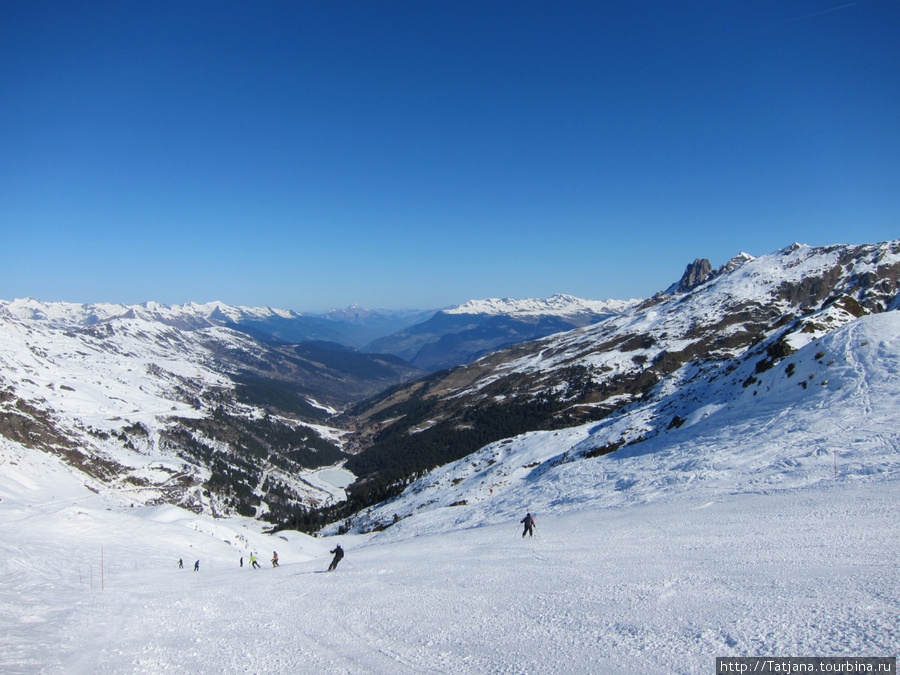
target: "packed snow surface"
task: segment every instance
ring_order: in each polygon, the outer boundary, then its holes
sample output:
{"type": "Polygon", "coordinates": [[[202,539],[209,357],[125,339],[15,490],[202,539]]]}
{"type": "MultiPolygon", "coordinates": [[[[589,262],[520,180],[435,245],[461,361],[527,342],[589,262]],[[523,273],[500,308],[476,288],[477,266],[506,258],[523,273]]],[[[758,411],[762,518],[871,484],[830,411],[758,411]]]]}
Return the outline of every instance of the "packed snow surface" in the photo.
{"type": "Polygon", "coordinates": [[[43,458],[52,491],[4,473],[3,490],[19,483],[18,493],[3,499],[0,547],[4,583],[0,592],[0,671],[7,673],[239,673],[300,672],[343,673],[629,673],[712,673],[716,655],[895,655],[900,639],[897,560],[900,547],[893,536],[900,513],[897,483],[848,480],[778,492],[741,493],[710,498],[705,494],[564,515],[537,513],[537,537],[523,540],[516,520],[395,540],[380,535],[314,539],[294,533],[263,535],[250,522],[202,519],[176,508],[130,509],[81,492],[43,458]],[[338,540],[348,553],[334,573],[322,573],[338,540]],[[249,551],[258,551],[262,569],[249,569],[249,551]],[[268,561],[276,549],[282,565],[275,570],[268,561]]]}
{"type": "Polygon", "coordinates": [[[535,432],[493,444],[412,484],[401,497],[359,516],[352,533],[315,538],[293,532],[265,534],[255,520],[206,518],[172,506],[132,507],[125,492],[93,492],[56,458],[0,440],[0,673],[634,673],[711,673],[717,656],[897,656],[900,640],[900,429],[900,312],[861,318],[804,346],[746,388],[727,380],[701,380],[681,393],[685,424],[655,437],[594,458],[590,452],[645,422],[635,415],[561,431],[535,432]],[[528,510],[537,517],[536,537],[523,539],[520,521],[528,510]],[[336,571],[324,574],[337,542],[348,553],[336,571]],[[360,523],[391,525],[382,531],[361,533],[360,523]],[[249,554],[257,553],[263,569],[249,569],[249,554]],[[269,564],[275,550],[282,566],[269,564]]]}

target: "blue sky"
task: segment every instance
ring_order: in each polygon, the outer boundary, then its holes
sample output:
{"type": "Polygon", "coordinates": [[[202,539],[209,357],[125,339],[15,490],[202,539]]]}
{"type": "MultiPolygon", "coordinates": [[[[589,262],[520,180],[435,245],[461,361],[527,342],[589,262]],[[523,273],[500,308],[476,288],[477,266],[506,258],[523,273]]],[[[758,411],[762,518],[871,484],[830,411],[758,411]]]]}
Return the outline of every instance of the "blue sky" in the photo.
{"type": "Polygon", "coordinates": [[[900,237],[900,4],[893,0],[692,0],[591,2],[481,1],[82,1],[3,0],[0,11],[0,297],[87,302],[223,302],[316,311],[358,303],[371,308],[436,308],[484,297],[544,297],[559,292],[595,299],[648,296],[674,282],[696,256],[720,265],[741,251],[761,256],[797,241],[814,245],[875,242],[900,237]]]}

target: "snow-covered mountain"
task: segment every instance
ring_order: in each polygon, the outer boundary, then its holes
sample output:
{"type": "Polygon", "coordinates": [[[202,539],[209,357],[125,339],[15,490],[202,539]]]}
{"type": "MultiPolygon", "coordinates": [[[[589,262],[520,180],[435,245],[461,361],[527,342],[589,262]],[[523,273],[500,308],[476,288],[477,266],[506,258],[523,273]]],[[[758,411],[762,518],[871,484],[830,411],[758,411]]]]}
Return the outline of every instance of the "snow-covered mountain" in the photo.
{"type": "Polygon", "coordinates": [[[556,294],[545,299],[531,299],[491,298],[479,300],[471,300],[455,307],[442,310],[448,314],[531,316],[548,316],[570,317],[584,314],[609,315],[622,312],[639,303],[641,300],[587,300],[564,294],[556,294]]]}
{"type": "Polygon", "coordinates": [[[755,258],[743,251],[726,263],[714,270],[707,259],[697,259],[692,263],[688,265],[681,279],[667,289],[666,294],[685,293],[719,275],[732,271],[745,263],[755,258]]]}
{"type": "MultiPolygon", "coordinates": [[[[850,670],[854,657],[894,656],[900,640],[896,529],[900,513],[900,332],[897,278],[900,244],[785,250],[614,319],[610,323],[544,341],[529,359],[515,349],[523,390],[531,373],[544,377],[570,357],[591,360],[599,373],[657,359],[647,352],[664,344],[666,355],[700,348],[639,394],[611,393],[623,403],[598,420],[517,434],[480,445],[472,454],[413,478],[396,497],[329,527],[330,536],[312,537],[293,531],[264,532],[257,521],[241,517],[215,518],[169,505],[141,506],[140,492],[86,480],[54,453],[0,436],[0,621],[0,670],[11,673],[316,672],[331,673],[643,673],[686,675],[711,671],[718,657],[817,655],[835,672],[850,670]],[[648,330],[656,342],[623,351],[633,329],[648,330]],[[348,552],[335,573],[323,574],[337,542],[348,552]],[[523,540],[521,520],[527,510],[537,519],[536,537],[523,540]],[[762,326],[746,346],[725,339],[758,326],[762,326]],[[248,569],[251,552],[263,560],[263,570],[248,569]],[[267,562],[274,550],[282,560],[277,570],[267,562]]],[[[37,354],[29,364],[34,387],[54,397],[37,354]]],[[[466,397],[483,383],[459,370],[455,393],[466,397]]],[[[222,384],[196,367],[190,374],[210,387],[222,384]]],[[[59,367],[67,366],[63,349],[53,353],[59,367]]]]}
{"type": "Polygon", "coordinates": [[[427,320],[392,335],[373,341],[366,350],[394,354],[425,370],[435,371],[469,363],[486,354],[510,345],[562,332],[601,321],[636,305],[640,300],[586,300],[567,295],[558,294],[545,299],[495,299],[473,300],[436,313],[427,320]]]}
{"type": "Polygon", "coordinates": [[[167,305],[153,302],[131,305],[102,303],[92,304],[82,304],[62,302],[45,302],[31,298],[0,302],[0,316],[5,315],[24,321],[39,321],[55,328],[67,328],[89,326],[115,318],[144,320],[186,329],[216,326],[276,318],[287,319],[297,319],[304,315],[288,310],[232,306],[219,302],[199,304],[167,305]]]}
{"type": "Polygon", "coordinates": [[[233,328],[250,334],[260,339],[297,343],[311,341],[327,341],[355,348],[361,348],[374,339],[388,335],[424,320],[433,315],[435,311],[401,310],[367,310],[354,306],[341,310],[334,309],[322,315],[310,314],[275,308],[234,306],[219,302],[166,305],[153,302],[131,305],[102,303],[94,304],[82,304],[61,302],[44,302],[31,298],[0,302],[0,316],[7,315],[21,320],[42,321],[56,328],[88,326],[115,318],[132,318],[160,323],[187,330],[216,326],[233,328]]]}
{"type": "MultiPolygon", "coordinates": [[[[287,310],[230,306],[220,302],[169,306],[151,302],[136,305],[45,302],[30,298],[0,302],[0,435],[27,446],[54,452],[83,473],[93,487],[131,489],[138,503],[179,503],[200,511],[223,514],[238,512],[277,519],[287,517],[299,504],[314,506],[340,499],[344,493],[310,473],[342,460],[342,433],[323,425],[327,418],[343,406],[422,373],[392,356],[360,353],[333,345],[280,343],[279,338],[308,330],[309,317],[287,310]]],[[[327,324],[387,325],[392,316],[355,307],[314,321],[327,324]]],[[[411,321],[416,313],[395,313],[411,321]]]]}
{"type": "MultiPolygon", "coordinates": [[[[0,303],[0,435],[25,447],[54,453],[85,474],[90,485],[134,489],[140,503],[180,503],[208,513],[238,513],[299,521],[297,507],[339,502],[332,517],[395,495],[414,476],[526,431],[576,429],[589,422],[602,424],[604,442],[590,452],[598,454],[649,441],[696,418],[703,397],[691,388],[699,381],[705,393],[724,383],[763,396],[761,376],[810,342],[866,316],[899,308],[900,243],[814,248],[797,245],[757,259],[742,255],[716,271],[707,265],[689,265],[679,290],[622,308],[602,322],[494,352],[471,364],[396,387],[359,405],[340,418],[344,432],[324,424],[345,403],[414,377],[417,373],[398,360],[331,348],[263,342],[216,321],[281,316],[282,312],[210,305],[161,306],[75,305],[24,300],[0,303]],[[364,480],[350,488],[350,500],[308,474],[346,459],[343,451],[354,452],[346,467],[364,480]]],[[[545,304],[572,306],[582,304],[558,297],[545,304]]],[[[728,406],[735,396],[729,388],[716,406],[728,406]]],[[[542,303],[521,303],[523,313],[542,303]]]]}
{"type": "Polygon", "coordinates": [[[478,526],[517,516],[525,498],[533,512],[560,515],[590,508],[610,508],[651,502],[659,498],[695,496],[718,500],[738,489],[753,492],[812,486],[838,479],[853,481],[900,481],[900,429],[895,428],[900,406],[900,312],[891,311],[854,319],[831,331],[792,333],[788,339],[793,351],[775,366],[760,369],[756,358],[744,358],[714,369],[697,363],[686,366],[640,403],[631,403],[599,422],[551,431],[534,431],[489,444],[462,459],[434,469],[411,483],[399,497],[360,513],[328,530],[362,532],[392,527],[397,538],[410,537],[410,526],[419,533],[478,526]]]}
{"type": "Polygon", "coordinates": [[[431,376],[350,409],[347,416],[360,431],[358,444],[367,447],[346,464],[357,476],[370,476],[374,483],[401,484],[415,473],[465,456],[491,442],[536,429],[559,430],[605,420],[616,411],[628,411],[628,421],[620,436],[608,439],[607,451],[661,434],[671,425],[677,426],[692,413],[677,406],[654,408],[672,391],[684,391],[694,380],[729,381],[759,392],[759,376],[811,341],[867,315],[897,309],[900,272],[900,241],[870,245],[815,248],[797,245],[756,259],[745,257],[720,273],[694,280],[687,292],[663,293],[601,323],[494,352],[469,365],[431,376]],[[378,429],[377,437],[367,433],[368,426],[378,429]]]}
{"type": "Polygon", "coordinates": [[[280,345],[261,342],[242,332],[216,324],[218,315],[249,316],[254,312],[219,305],[168,307],[151,303],[134,307],[48,303],[27,300],[0,303],[0,435],[25,447],[54,453],[80,472],[92,488],[129,490],[138,503],[176,503],[209,513],[283,517],[300,504],[314,505],[340,498],[344,492],[313,476],[316,470],[338,463],[344,456],[340,449],[341,433],[323,424],[338,406],[419,374],[399,359],[313,345],[280,345]]]}

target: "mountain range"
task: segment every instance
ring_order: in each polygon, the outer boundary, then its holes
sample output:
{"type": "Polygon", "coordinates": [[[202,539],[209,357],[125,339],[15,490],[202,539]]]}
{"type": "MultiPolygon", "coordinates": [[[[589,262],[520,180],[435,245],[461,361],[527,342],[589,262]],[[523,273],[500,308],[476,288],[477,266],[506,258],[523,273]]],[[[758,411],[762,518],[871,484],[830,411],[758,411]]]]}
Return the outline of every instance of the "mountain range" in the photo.
{"type": "MultiPolygon", "coordinates": [[[[766,398],[760,376],[807,344],[864,316],[897,310],[900,269],[900,241],[872,245],[816,247],[794,245],[762,257],[739,256],[718,271],[705,264],[706,274],[698,276],[696,263],[688,266],[681,282],[622,313],[597,324],[496,351],[470,364],[400,385],[348,409],[339,420],[357,430],[346,443],[355,452],[345,466],[360,478],[343,508],[349,513],[399,492],[415,475],[467,456],[490,443],[536,430],[556,430],[622,419],[605,434],[606,442],[590,451],[597,454],[647,441],[696,417],[707,403],[696,391],[726,388],[721,405],[750,391],[766,398]]],[[[798,386],[809,387],[813,382],[797,378],[798,386]]]]}
{"type": "Polygon", "coordinates": [[[569,295],[557,294],[544,300],[488,299],[468,302],[456,307],[440,311],[427,320],[391,335],[373,341],[366,350],[394,354],[424,370],[432,372],[469,363],[486,354],[504,347],[598,322],[617,314],[636,304],[638,300],[622,301],[615,300],[597,301],[582,300],[569,295]]]}
{"type": "MultiPolygon", "coordinates": [[[[900,241],[860,246],[792,246],[757,259],[743,254],[717,269],[701,259],[687,266],[683,279],[645,301],[591,303],[559,295],[544,301],[479,301],[437,313],[404,334],[425,336],[428,323],[461,321],[486,325],[494,318],[527,322],[534,316],[584,322],[606,316],[581,327],[487,352],[475,361],[429,374],[392,355],[367,353],[333,343],[284,341],[274,328],[299,316],[283,310],[235,308],[224,305],[75,305],[24,300],[0,302],[0,434],[17,445],[63,457],[96,490],[128,490],[139,503],[174,503],[207,513],[238,513],[305,528],[346,517],[397,495],[426,472],[457,461],[492,444],[540,430],[553,432],[595,424],[590,448],[566,455],[571,462],[650,442],[749,395],[764,401],[771,387],[764,377],[806,346],[866,316],[897,310],[900,241]],[[321,478],[322,471],[342,464],[357,480],[341,487],[321,478]]],[[[827,385],[805,375],[794,380],[805,392],[827,385]]],[[[365,321],[357,307],[349,320],[365,321]]]]}
{"type": "Polygon", "coordinates": [[[168,307],[151,303],[130,307],[115,305],[78,305],[27,301],[0,302],[0,434],[26,447],[55,453],[83,473],[96,489],[131,489],[141,502],[172,502],[205,512],[276,516],[301,504],[315,504],[342,494],[305,476],[303,472],[334,464],[346,457],[340,449],[339,433],[323,425],[338,408],[422,372],[394,356],[365,354],[334,344],[263,341],[224,325],[239,319],[267,320],[285,315],[271,310],[256,311],[219,305],[168,307]]]}
{"type": "MultiPolygon", "coordinates": [[[[346,459],[342,440],[346,432],[325,426],[329,419],[345,406],[427,373],[391,354],[368,353],[330,340],[291,341],[295,339],[331,337],[346,342],[355,325],[358,335],[374,335],[435,313],[370,311],[355,307],[311,317],[287,310],[239,307],[216,303],[168,306],[151,302],[138,305],[62,303],[23,299],[0,303],[0,435],[31,448],[54,452],[99,485],[133,490],[144,502],[166,501],[213,513],[238,513],[280,520],[300,508],[314,507],[343,497],[344,492],[312,474],[346,459]]],[[[561,296],[544,307],[544,315],[578,314],[589,302],[561,296]]],[[[494,317],[513,301],[495,301],[491,312],[494,317]]]]}
{"type": "Polygon", "coordinates": [[[54,328],[85,327],[113,319],[130,318],[160,323],[185,330],[225,326],[268,343],[318,343],[324,347],[337,345],[366,353],[396,355],[419,369],[430,372],[467,363],[494,349],[596,322],[620,312],[639,301],[594,301],[558,294],[546,299],[484,299],[441,310],[370,310],[355,305],[342,309],[333,309],[323,314],[309,314],[268,307],[233,306],[218,302],[167,306],[153,301],[137,305],[42,302],[31,298],[0,303],[0,310],[17,319],[37,321],[54,328]]]}
{"type": "Polygon", "coordinates": [[[29,298],[1,303],[4,313],[17,319],[40,321],[46,325],[58,328],[91,326],[97,323],[114,319],[132,318],[159,323],[185,330],[222,326],[249,333],[268,341],[294,343],[315,341],[330,342],[359,349],[375,339],[401,330],[427,319],[434,314],[434,310],[368,310],[355,306],[340,310],[335,309],[323,314],[308,314],[268,307],[248,307],[228,305],[220,302],[186,304],[169,306],[154,302],[132,305],[104,303],[84,304],[57,302],[44,302],[29,298]]]}

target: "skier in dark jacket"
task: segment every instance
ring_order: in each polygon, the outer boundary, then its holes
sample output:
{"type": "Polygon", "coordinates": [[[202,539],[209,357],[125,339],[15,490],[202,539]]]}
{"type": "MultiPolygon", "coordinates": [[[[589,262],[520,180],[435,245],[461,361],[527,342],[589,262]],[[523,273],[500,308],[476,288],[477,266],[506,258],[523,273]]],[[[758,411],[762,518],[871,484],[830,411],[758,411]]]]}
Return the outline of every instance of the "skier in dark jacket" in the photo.
{"type": "Polygon", "coordinates": [[[334,557],[327,571],[332,571],[336,569],[337,565],[344,556],[344,552],[340,545],[337,545],[330,553],[334,554],[334,557]]]}
{"type": "Polygon", "coordinates": [[[528,512],[525,517],[521,522],[524,526],[524,530],[522,535],[523,539],[527,534],[533,537],[533,531],[535,526],[535,522],[533,517],[528,512]]]}

